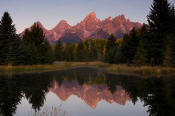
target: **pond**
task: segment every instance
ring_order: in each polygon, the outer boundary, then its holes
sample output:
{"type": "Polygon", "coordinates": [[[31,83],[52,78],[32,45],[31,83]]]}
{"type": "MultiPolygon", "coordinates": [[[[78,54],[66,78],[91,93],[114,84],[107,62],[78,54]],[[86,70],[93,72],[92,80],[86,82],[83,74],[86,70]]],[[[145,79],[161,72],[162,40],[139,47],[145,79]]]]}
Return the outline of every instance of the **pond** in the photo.
{"type": "Polygon", "coordinates": [[[40,73],[30,74],[25,74],[6,76],[0,76],[0,116],[175,116],[175,77],[163,78],[164,77],[159,78],[155,77],[149,78],[144,78],[126,75],[121,75],[106,73],[103,69],[89,68],[84,67],[60,71],[40,73]]]}

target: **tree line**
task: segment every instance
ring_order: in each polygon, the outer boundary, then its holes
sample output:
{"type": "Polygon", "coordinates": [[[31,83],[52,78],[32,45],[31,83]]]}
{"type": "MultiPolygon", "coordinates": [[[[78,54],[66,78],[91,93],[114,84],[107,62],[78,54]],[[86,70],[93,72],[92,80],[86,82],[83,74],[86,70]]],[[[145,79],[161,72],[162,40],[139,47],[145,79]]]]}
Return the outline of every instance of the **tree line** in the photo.
{"type": "Polygon", "coordinates": [[[61,41],[57,41],[55,45],[50,45],[43,31],[36,22],[30,29],[25,30],[25,31],[21,38],[16,32],[16,30],[12,20],[8,12],[5,12],[0,22],[0,65],[6,65],[8,64],[13,65],[17,65],[24,64],[22,65],[45,64],[52,63],[55,61],[103,61],[109,63],[121,64],[138,65],[156,65],[175,66],[175,12],[174,5],[166,0],[153,0],[150,13],[147,15],[148,24],[143,24],[142,28],[138,29],[133,28],[130,33],[124,35],[123,39],[117,39],[112,35],[107,39],[87,39],[76,44],[69,43],[64,45],[61,41]]]}

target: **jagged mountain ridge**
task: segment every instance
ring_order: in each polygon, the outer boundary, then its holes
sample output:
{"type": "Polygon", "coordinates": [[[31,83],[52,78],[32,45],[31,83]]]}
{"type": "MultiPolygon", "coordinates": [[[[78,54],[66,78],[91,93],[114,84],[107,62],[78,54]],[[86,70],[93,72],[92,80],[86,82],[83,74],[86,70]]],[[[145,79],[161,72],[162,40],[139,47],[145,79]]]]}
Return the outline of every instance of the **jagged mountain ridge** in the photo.
{"type": "MultiPolygon", "coordinates": [[[[76,25],[74,26],[69,25],[65,20],[60,21],[53,29],[49,30],[48,30],[38,21],[39,22],[35,22],[43,29],[47,39],[52,43],[53,43],[60,39],[64,42],[64,40],[69,41],[73,41],[78,42],[79,40],[83,40],[87,38],[94,38],[92,39],[101,38],[106,38],[110,35],[112,34],[117,37],[122,37],[123,35],[124,34],[129,33],[135,26],[135,28],[139,28],[143,25],[137,22],[133,22],[128,19],[126,19],[124,15],[120,15],[114,18],[110,17],[106,18],[105,20],[101,20],[97,18],[95,12],[91,12],[88,16],[85,17],[85,19],[76,25]],[[71,38],[67,38],[70,36],[69,35],[73,35],[75,36],[71,38]]],[[[23,31],[20,35],[22,36],[24,33],[23,31]]],[[[31,28],[30,26],[29,30],[31,28]]]]}

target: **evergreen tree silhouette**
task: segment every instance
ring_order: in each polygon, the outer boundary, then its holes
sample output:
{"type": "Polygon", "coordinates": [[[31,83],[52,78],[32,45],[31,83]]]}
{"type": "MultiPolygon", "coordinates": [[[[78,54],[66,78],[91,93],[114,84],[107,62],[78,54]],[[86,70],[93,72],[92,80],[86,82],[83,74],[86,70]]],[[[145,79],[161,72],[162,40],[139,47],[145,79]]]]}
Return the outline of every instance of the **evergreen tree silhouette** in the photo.
{"type": "Polygon", "coordinates": [[[148,21],[150,28],[150,37],[151,35],[150,44],[151,50],[149,54],[151,59],[151,61],[150,61],[152,65],[161,65],[163,62],[163,54],[165,47],[166,36],[170,33],[174,32],[175,28],[174,23],[174,7],[167,1],[169,0],[154,0],[152,5],[150,13],[147,17],[148,17],[148,21]]]}
{"type": "Polygon", "coordinates": [[[10,64],[14,65],[19,64],[21,59],[19,58],[22,58],[20,53],[21,49],[22,49],[20,44],[20,40],[17,34],[16,35],[16,30],[14,25],[13,24],[12,18],[10,16],[8,12],[5,12],[0,22],[0,64],[10,64]]]}

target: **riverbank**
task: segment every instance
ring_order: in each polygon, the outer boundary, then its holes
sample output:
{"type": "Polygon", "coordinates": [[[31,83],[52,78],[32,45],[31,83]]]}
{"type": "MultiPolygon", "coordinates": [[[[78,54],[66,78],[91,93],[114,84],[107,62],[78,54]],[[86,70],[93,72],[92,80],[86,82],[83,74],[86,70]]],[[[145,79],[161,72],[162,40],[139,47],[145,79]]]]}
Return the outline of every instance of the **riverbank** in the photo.
{"type": "Polygon", "coordinates": [[[52,64],[42,65],[21,65],[17,66],[5,65],[1,65],[0,68],[0,75],[9,75],[16,74],[33,73],[37,73],[48,72],[52,71],[63,70],[72,68],[81,67],[97,67],[95,68],[102,67],[107,67],[108,64],[107,64],[100,62],[56,62],[52,64]]]}
{"type": "Polygon", "coordinates": [[[55,62],[54,64],[46,65],[27,65],[13,66],[7,65],[9,66],[0,66],[0,74],[4,74],[21,73],[26,73],[43,72],[54,71],[59,70],[63,70],[71,68],[82,67],[90,67],[101,68],[105,68],[107,72],[121,74],[126,74],[144,76],[156,76],[156,77],[174,75],[175,73],[175,68],[158,66],[153,67],[151,66],[143,66],[139,67],[133,66],[124,65],[114,64],[109,64],[101,62],[55,62]]]}

